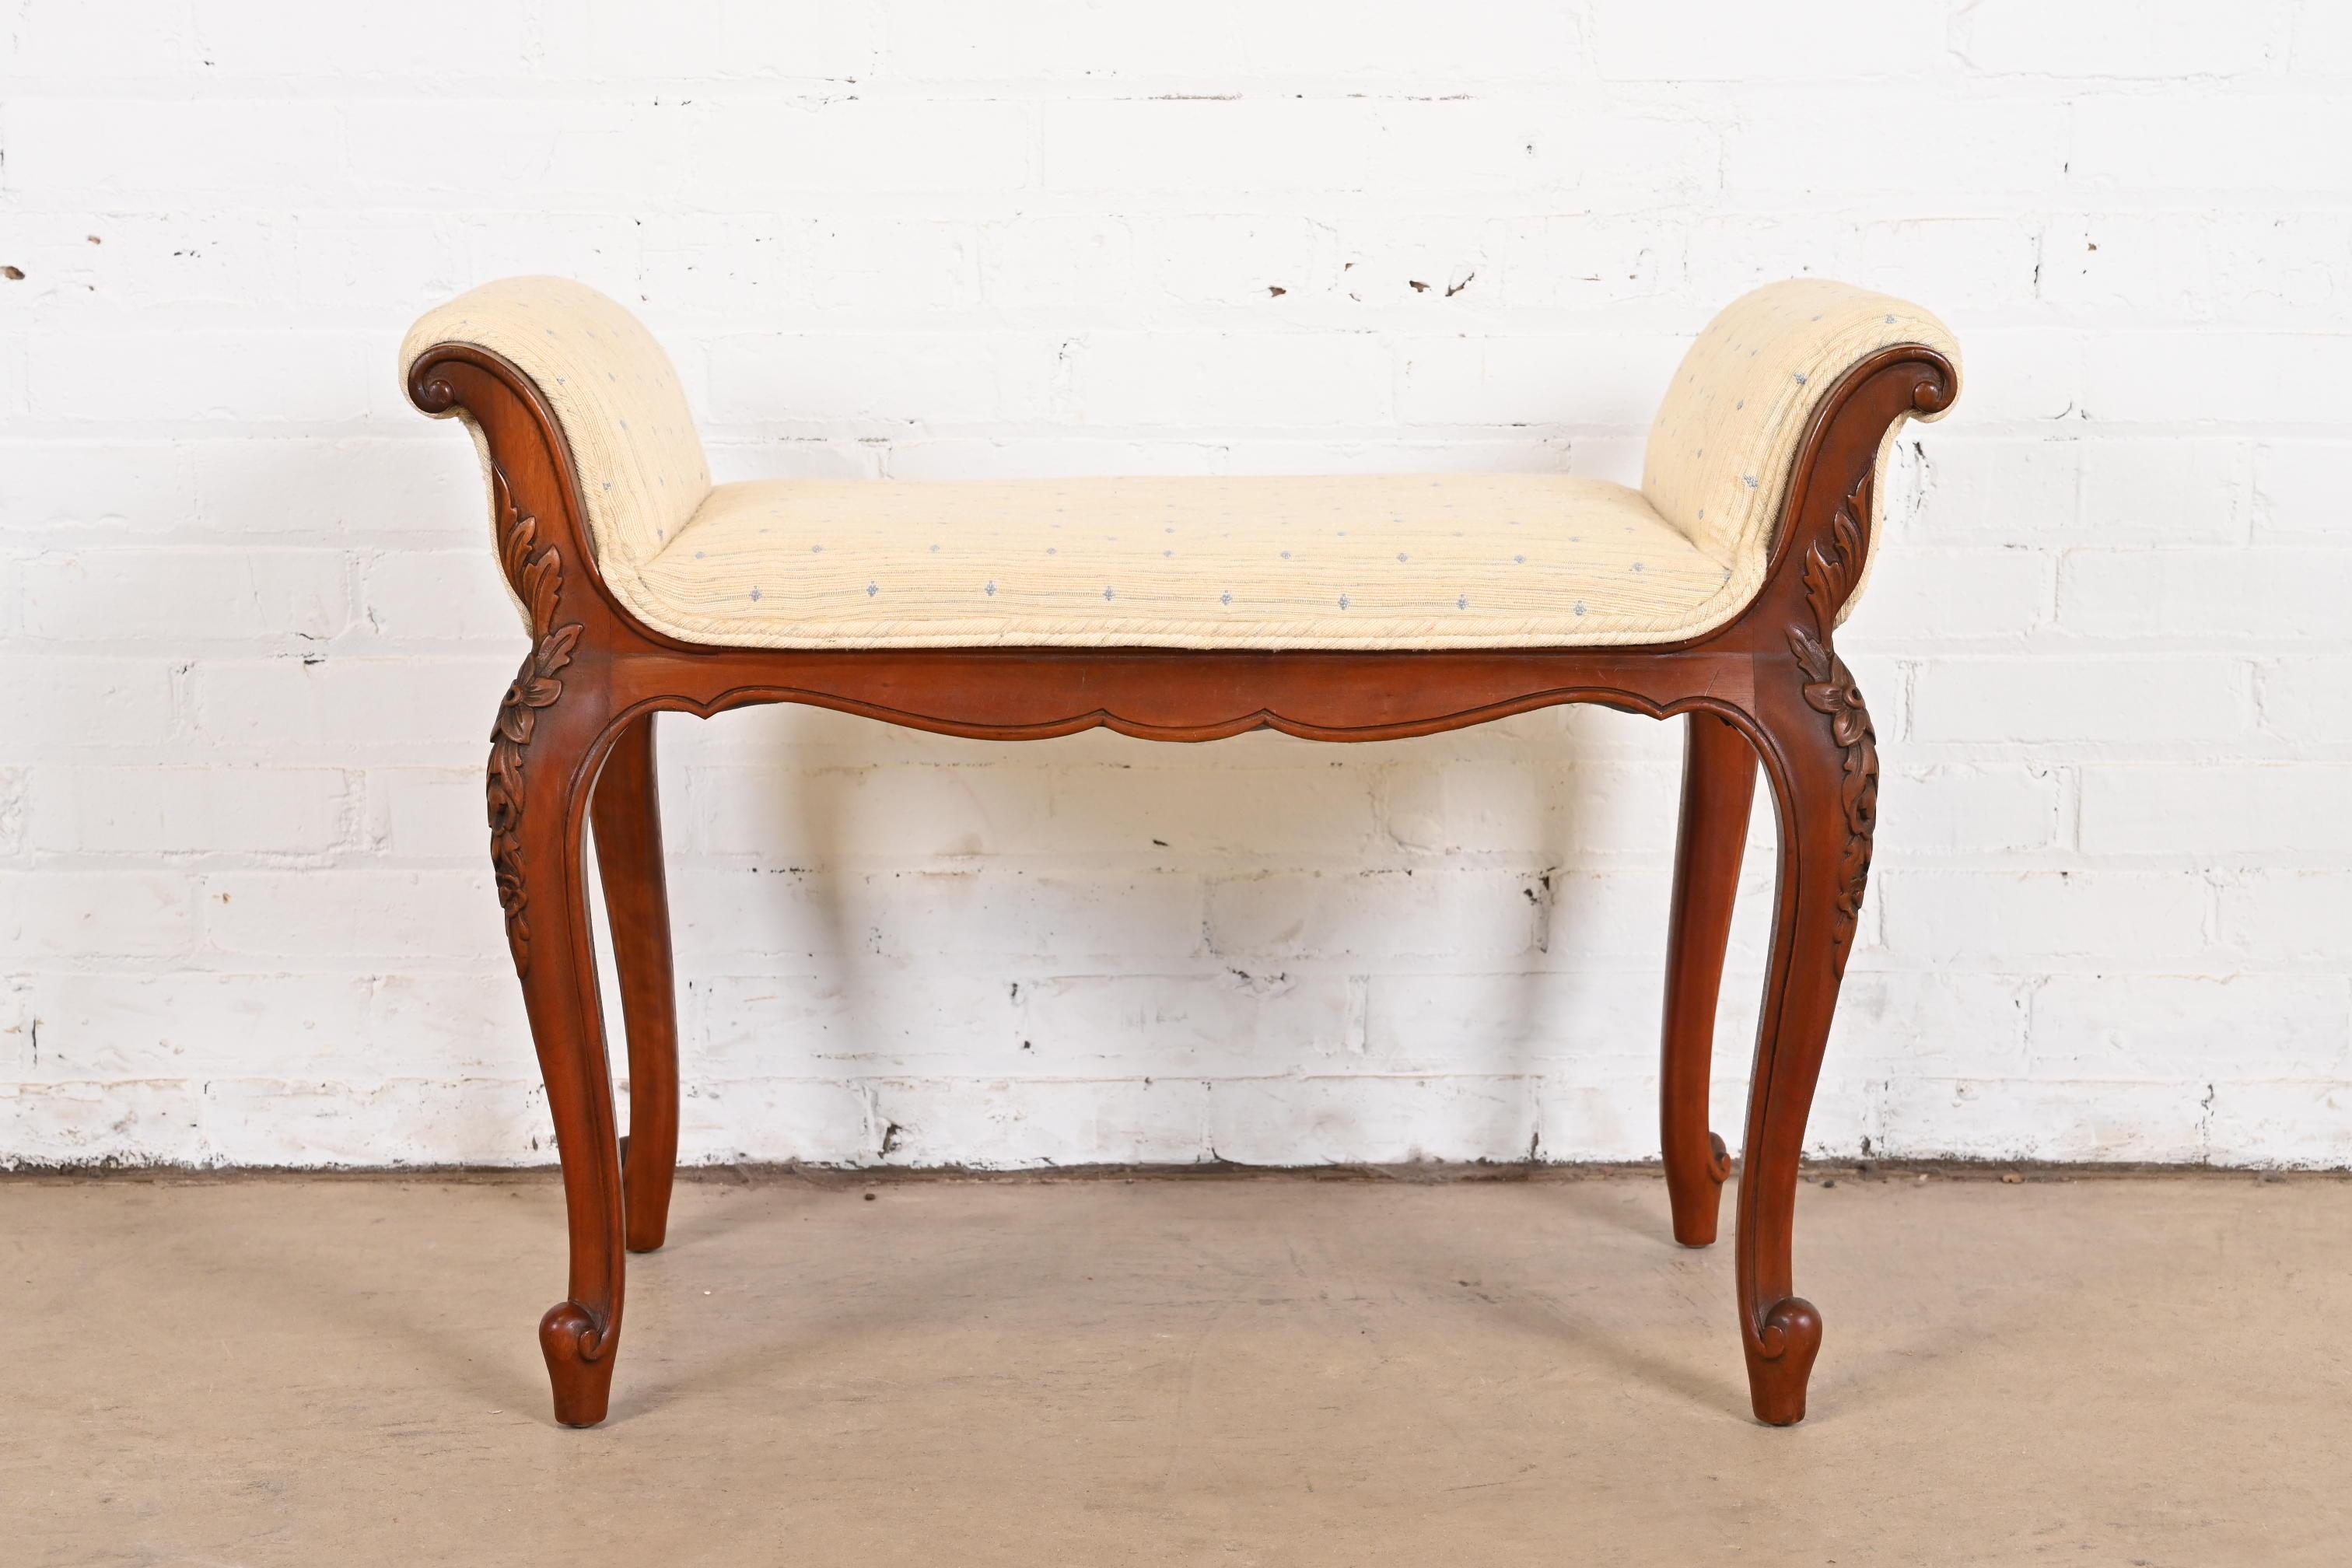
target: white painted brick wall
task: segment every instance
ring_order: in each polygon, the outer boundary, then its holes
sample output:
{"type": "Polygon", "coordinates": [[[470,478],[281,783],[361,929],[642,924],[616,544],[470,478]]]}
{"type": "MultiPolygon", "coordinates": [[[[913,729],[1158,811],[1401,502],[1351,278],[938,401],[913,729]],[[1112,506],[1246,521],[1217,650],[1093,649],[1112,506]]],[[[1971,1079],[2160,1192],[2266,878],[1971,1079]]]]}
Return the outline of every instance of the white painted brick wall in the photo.
{"type": "MultiPolygon", "coordinates": [[[[1878,715],[1886,769],[1877,873],[1812,1129],[1821,1152],[2330,1164],[2352,1163],[2352,27],[2332,0],[2048,5],[2036,0],[1559,0],[729,4],[290,6],[252,0],[0,0],[0,1161],[543,1162],[547,1129],[483,856],[482,736],[520,643],[492,567],[471,449],[402,401],[392,351],[414,314],[472,282],[525,268],[574,273],[631,302],[673,349],[724,478],[1541,468],[1633,477],[1655,397],[1686,337],[1736,291],[1804,270],[1910,292],[1953,322],[1969,358],[1964,401],[1902,451],[1878,578],[1845,639],[1878,715]]],[[[1373,749],[1250,737],[1195,751],[1095,735],[1020,747],[957,742],[803,711],[663,729],[687,1065],[686,1156],[901,1163],[1651,1156],[1655,1028],[1676,773],[1672,731],[1588,710],[1373,749]]],[[[1734,940],[1717,1117],[1736,1138],[1769,877],[1757,853],[1734,940]]]]}

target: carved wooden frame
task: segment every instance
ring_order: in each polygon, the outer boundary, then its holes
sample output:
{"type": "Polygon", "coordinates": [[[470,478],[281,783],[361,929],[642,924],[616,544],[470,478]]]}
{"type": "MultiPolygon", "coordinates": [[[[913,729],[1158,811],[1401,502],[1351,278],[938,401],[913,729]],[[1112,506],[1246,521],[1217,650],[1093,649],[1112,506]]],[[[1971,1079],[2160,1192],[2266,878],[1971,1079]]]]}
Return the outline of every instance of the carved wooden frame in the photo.
{"type": "Polygon", "coordinates": [[[605,588],[591,545],[576,473],[559,426],[529,377],[499,355],[445,343],[415,362],[408,393],[425,412],[464,411],[487,440],[501,563],[530,619],[530,647],[493,726],[488,789],[493,865],[560,1148],[570,1237],[570,1289],[540,1325],[559,1421],[586,1426],[604,1417],[622,1318],[625,1250],[653,1250],[664,1238],[678,1127],[675,1001],[654,764],[653,715],[799,701],[962,737],[1039,739],[1100,726],[1153,740],[1206,741],[1264,727],[1325,741],[1372,741],[1434,733],[1570,701],[1686,721],[1685,774],[1665,984],[1660,1119],[1675,1236],[1688,1246],[1711,1244],[1729,1157],[1706,1122],[1716,1003],[1758,763],[1769,784],[1780,829],[1775,915],[1747,1122],[1735,1261],[1739,1322],[1755,1415],[1771,1425],[1800,1421],[1822,1328],[1818,1311],[1792,1290],[1792,1219],[1801,1141],[1871,861],[1877,775],[1874,737],[1860,692],[1833,647],[1837,622],[1868,554],[1874,472],[1884,437],[1903,416],[1941,412],[1957,393],[1955,367],[1921,344],[1885,348],[1852,367],[1818,407],[1796,454],[1761,592],[1727,626],[1682,643],[1645,647],[1359,652],[1024,648],[803,651],[697,647],[645,627],[605,588]],[[614,943],[633,1083],[630,1137],[617,1137],[582,855],[592,816],[614,943]]]}

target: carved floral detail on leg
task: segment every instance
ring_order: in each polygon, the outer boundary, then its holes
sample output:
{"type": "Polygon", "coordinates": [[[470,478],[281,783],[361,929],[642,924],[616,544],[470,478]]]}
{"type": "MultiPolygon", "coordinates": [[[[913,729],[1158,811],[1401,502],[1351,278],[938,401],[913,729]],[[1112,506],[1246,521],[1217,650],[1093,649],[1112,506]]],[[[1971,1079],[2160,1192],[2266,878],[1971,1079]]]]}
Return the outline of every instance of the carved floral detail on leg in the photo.
{"type": "Polygon", "coordinates": [[[533,644],[502,699],[492,731],[487,785],[487,799],[495,878],[518,975],[527,974],[530,962],[527,900],[520,831],[524,802],[522,771],[539,710],[551,707],[562,694],[558,674],[571,660],[572,651],[584,627],[579,623],[553,625],[562,583],[562,555],[552,545],[537,548],[536,517],[520,514],[503,473],[493,466],[491,478],[499,529],[499,557],[509,580],[526,609],[533,644]]]}
{"type": "Polygon", "coordinates": [[[1803,578],[1817,631],[1791,626],[1788,635],[1792,654],[1806,679],[1801,692],[1809,706],[1830,718],[1832,739],[1843,753],[1841,796],[1848,835],[1842,855],[1835,931],[1835,972],[1843,976],[1866,887],[1874,841],[1878,768],[1874,729],[1864,700],[1848,668],[1830,647],[1838,613],[1852,593],[1864,555],[1862,523],[1871,478],[1866,473],[1833,515],[1828,555],[1818,542],[1809,546],[1803,578]]]}

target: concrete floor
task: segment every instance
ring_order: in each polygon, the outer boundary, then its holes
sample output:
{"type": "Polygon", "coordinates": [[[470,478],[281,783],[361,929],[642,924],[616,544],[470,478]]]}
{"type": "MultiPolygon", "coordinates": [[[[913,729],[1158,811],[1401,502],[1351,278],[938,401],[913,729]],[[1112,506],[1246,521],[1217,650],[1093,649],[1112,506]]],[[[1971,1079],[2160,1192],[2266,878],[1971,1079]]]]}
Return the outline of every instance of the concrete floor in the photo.
{"type": "Polygon", "coordinates": [[[1750,1421],[1730,1302],[1730,1250],[1674,1247],[1660,1181],[1643,1174],[1425,1184],[1294,1177],[1037,1182],[696,1180],[680,1186],[668,1249],[635,1262],[611,1422],[592,1433],[553,1427],[532,1328],[562,1289],[560,1194],[549,1177],[0,1180],[0,1563],[276,1564],[607,1563],[857,1564],[1842,1563],[2338,1564],[2352,1560],[2352,1182],[2216,1175],[2001,1182],[1846,1173],[1801,1195],[1799,1279],[1828,1325],[1805,1426],[1769,1431],[1750,1421]]]}

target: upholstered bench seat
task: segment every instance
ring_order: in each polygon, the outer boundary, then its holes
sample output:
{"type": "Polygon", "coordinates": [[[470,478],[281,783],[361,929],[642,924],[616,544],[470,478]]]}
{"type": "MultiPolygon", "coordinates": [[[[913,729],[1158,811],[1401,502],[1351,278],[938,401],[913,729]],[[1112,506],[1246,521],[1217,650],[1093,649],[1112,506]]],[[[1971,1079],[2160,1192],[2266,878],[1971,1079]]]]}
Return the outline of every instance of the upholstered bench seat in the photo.
{"type": "Polygon", "coordinates": [[[1368,649],[1634,644],[1677,640],[1707,629],[1738,610],[1731,566],[1706,553],[1626,486],[1550,474],[1397,477],[1104,479],[966,482],[772,481],[719,485],[624,594],[641,620],[683,640],[747,647],[846,648],[1015,646],[1368,649]]]}
{"type": "Polygon", "coordinates": [[[1940,415],[1958,394],[1957,350],[1942,322],[1903,300],[1817,279],[1766,286],[1724,309],[1665,379],[1637,488],[1558,474],[713,482],[683,378],[648,331],[614,300],[561,279],[512,279],[477,289],[419,320],[402,347],[403,383],[419,409],[467,421],[486,467],[493,542],[529,642],[492,720],[486,792],[492,867],[562,1159],[571,1245],[567,1294],[540,1321],[558,1419],[586,1426],[605,1416],[625,1294],[623,1253],[661,1246],[677,1155],[682,1089],[654,735],[656,718],[789,701],[979,740],[1044,740],[1101,726],[1160,741],[1204,742],[1266,727],[1333,742],[1402,740],[1577,701],[1685,722],[1685,773],[1666,955],[1660,1102],[1665,1187],[1678,1241],[1713,1242],[1730,1154],[1708,1124],[1717,1001],[1760,770],[1780,825],[1772,932],[1750,1075],[1733,1275],[1753,1409],[1775,1425],[1801,1418],[1822,1320],[1793,1286],[1792,1224],[1807,1117],[1868,882],[1879,774],[1874,728],[1836,635],[1869,574],[1877,478],[1905,421],[1940,415]],[[630,1133],[621,1137],[610,1076],[586,852],[592,830],[628,1043],[630,1133]]]}

